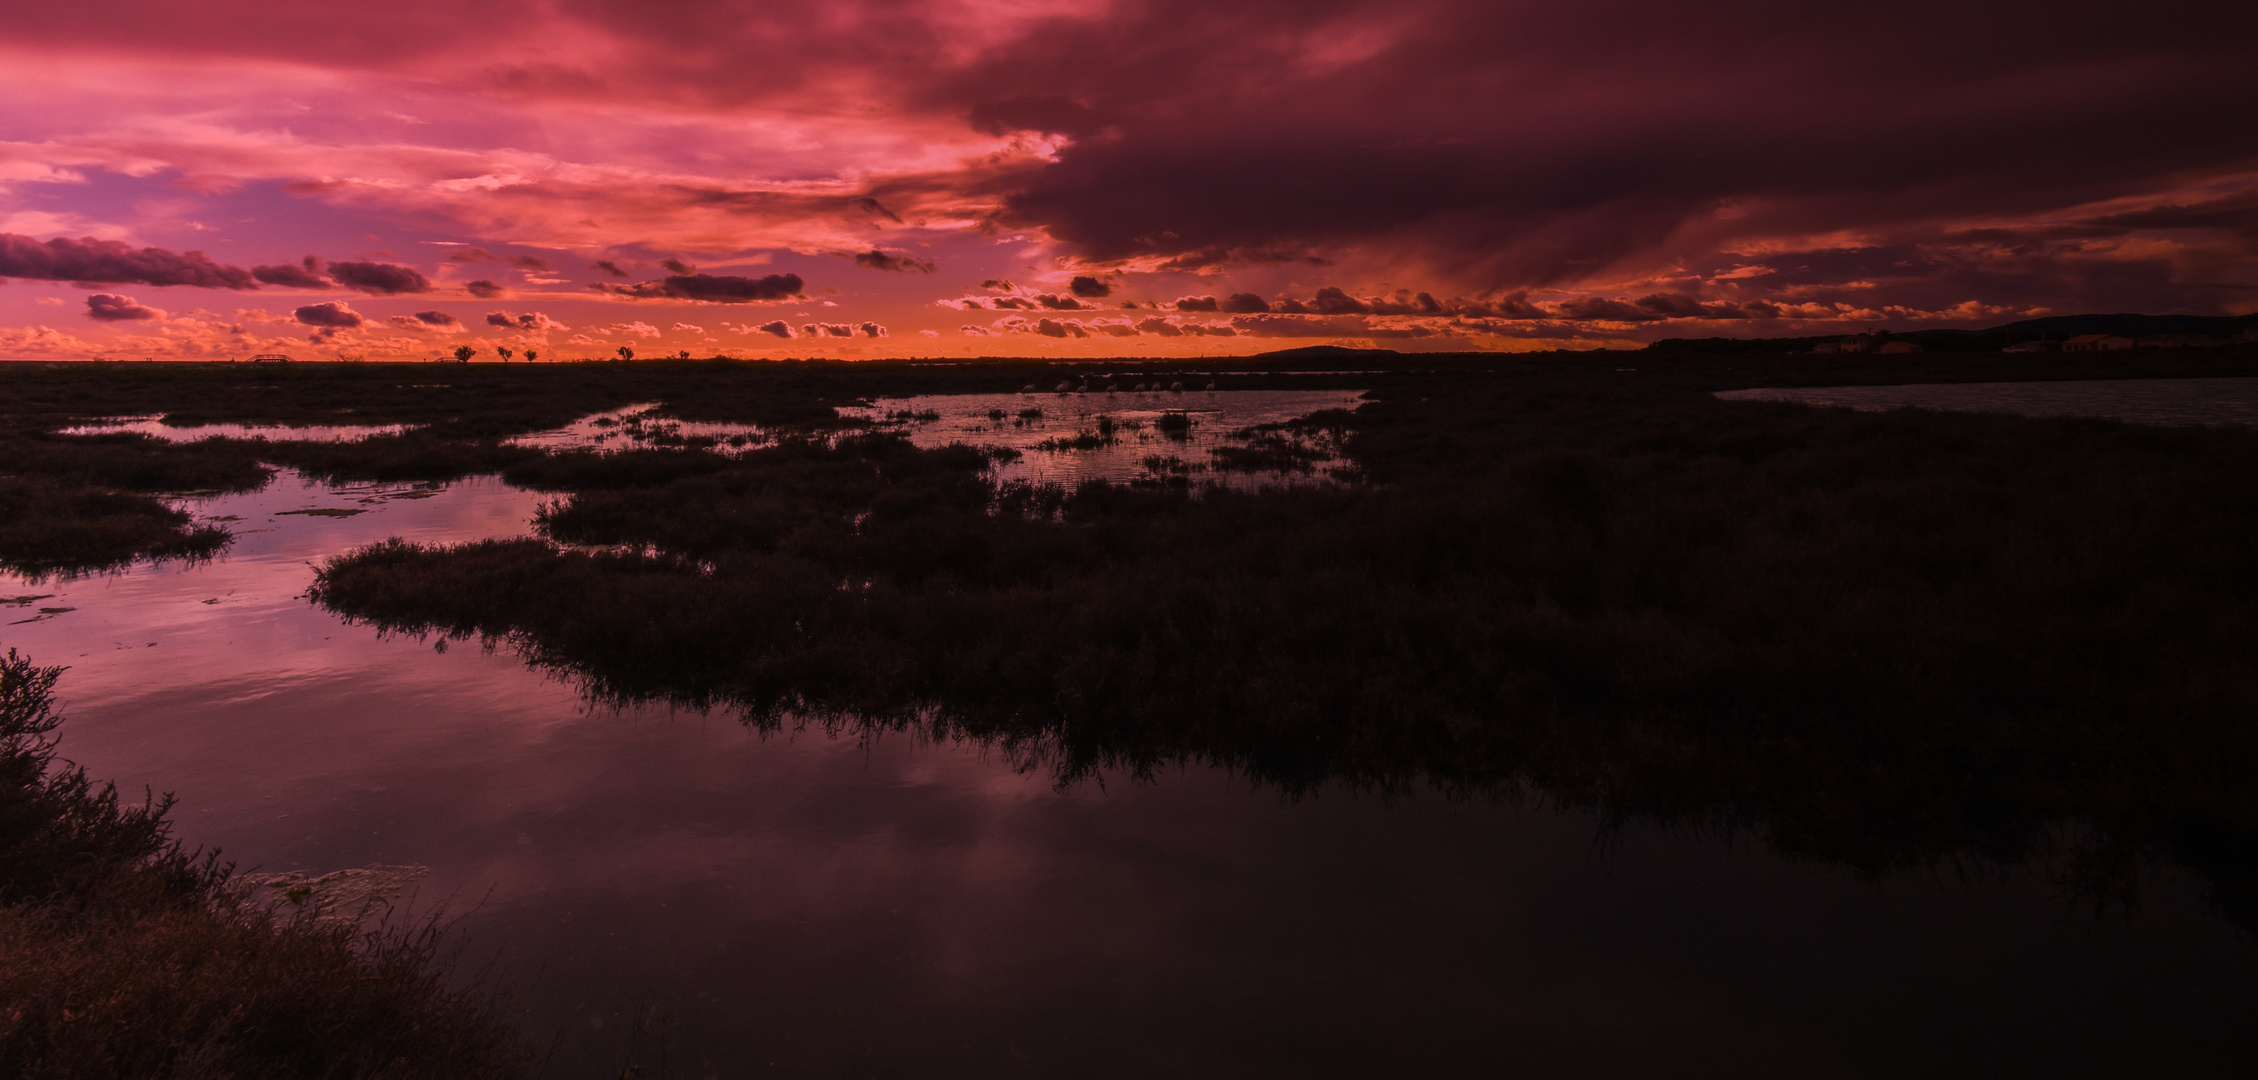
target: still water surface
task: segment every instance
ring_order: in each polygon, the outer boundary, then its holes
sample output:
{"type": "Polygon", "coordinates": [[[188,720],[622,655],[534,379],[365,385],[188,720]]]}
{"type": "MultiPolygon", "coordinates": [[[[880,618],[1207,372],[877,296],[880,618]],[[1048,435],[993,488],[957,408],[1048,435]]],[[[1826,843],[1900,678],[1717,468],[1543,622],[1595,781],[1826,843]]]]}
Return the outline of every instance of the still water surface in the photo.
{"type": "Polygon", "coordinates": [[[1876,411],[1903,408],[2005,413],[2028,416],[2092,417],[2148,424],[2258,427],[2258,377],[2113,380],[2088,380],[1749,389],[1719,392],[1714,396],[1729,401],[1784,401],[1876,411]]]}
{"type": "Polygon", "coordinates": [[[865,408],[840,410],[843,414],[877,420],[897,417],[915,445],[933,449],[953,442],[1020,449],[1021,457],[995,465],[998,479],[1068,484],[1095,477],[1118,482],[1152,475],[1146,459],[1172,457],[1193,468],[1192,478],[1248,486],[1278,482],[1278,474],[1233,476],[1207,472],[1212,450],[1233,443],[1232,433],[1259,425],[1278,424],[1325,410],[1358,408],[1363,390],[1172,391],[1166,390],[1059,393],[936,395],[878,399],[865,408]],[[1084,449],[1046,449],[1044,444],[1099,432],[1101,416],[1114,424],[1112,444],[1084,449]],[[1161,426],[1172,413],[1189,424],[1171,434],[1161,426]]]}
{"type": "Polygon", "coordinates": [[[608,1076],[629,1050],[679,1076],[880,1076],[2115,1075],[2234,1075],[2258,1054],[2258,949],[2173,874],[2159,875],[2138,914],[2095,916],[2021,875],[1867,880],[1826,868],[1786,864],[1751,845],[1636,826],[1606,839],[1586,816],[1423,797],[1389,803],[1334,788],[1294,804],[1209,769],[1059,788],[976,746],[752,734],[723,714],[588,708],[573,687],[474,646],[447,649],[346,625],[301,598],[320,559],[391,535],[426,542],[524,534],[540,496],[485,479],[442,486],[314,486],[287,473],[263,491],[192,504],[239,535],[223,559],[58,583],[0,579],[0,641],[68,670],[63,754],[125,787],[178,791],[180,833],[269,872],[404,863],[431,867],[421,898],[452,898],[481,957],[498,948],[532,1030],[558,1047],[551,1076],[608,1076]]]}
{"type": "Polygon", "coordinates": [[[395,435],[410,430],[410,425],[255,425],[232,423],[169,425],[162,416],[113,417],[100,422],[62,429],[59,433],[67,435],[139,434],[174,443],[187,443],[212,438],[318,442],[347,442],[376,436],[395,435]]]}
{"type": "MultiPolygon", "coordinates": [[[[877,430],[899,430],[916,446],[931,449],[954,443],[1015,449],[1021,456],[997,462],[991,471],[998,480],[1067,485],[1094,478],[1118,482],[1153,476],[1148,458],[1175,458],[1194,480],[1248,487],[1279,483],[1280,475],[1211,472],[1211,450],[1245,442],[1232,436],[1246,428],[1281,423],[1329,409],[1355,410],[1362,402],[1364,391],[1235,390],[1193,391],[1113,391],[935,395],[875,399],[838,410],[842,416],[871,422],[877,430]],[[1082,435],[1100,435],[1101,418],[1108,424],[1102,444],[1072,448],[1057,445],[1082,435]],[[1164,429],[1164,417],[1181,416],[1175,431],[1164,429]]],[[[510,442],[547,449],[624,449],[711,439],[721,453],[766,444],[772,434],[753,424],[679,420],[668,416],[655,402],[590,415],[562,428],[515,437],[510,442]]]]}

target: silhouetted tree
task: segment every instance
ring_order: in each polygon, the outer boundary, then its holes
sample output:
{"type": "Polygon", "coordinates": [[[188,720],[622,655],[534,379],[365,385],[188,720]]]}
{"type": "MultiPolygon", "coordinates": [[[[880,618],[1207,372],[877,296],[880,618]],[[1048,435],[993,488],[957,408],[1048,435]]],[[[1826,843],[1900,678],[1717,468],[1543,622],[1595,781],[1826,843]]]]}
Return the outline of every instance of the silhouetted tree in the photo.
{"type": "Polygon", "coordinates": [[[618,348],[617,353],[621,361],[631,361],[634,356],[632,348],[624,345],[618,348]]]}
{"type": "Polygon", "coordinates": [[[477,349],[466,344],[456,347],[453,354],[457,361],[467,363],[472,356],[476,354],[477,349]]]}
{"type": "Polygon", "coordinates": [[[534,363],[537,359],[539,353],[535,350],[530,348],[524,351],[525,360],[529,363],[534,363]]]}
{"type": "Polygon", "coordinates": [[[503,362],[508,362],[513,355],[513,351],[510,347],[504,346],[497,346],[495,350],[498,355],[503,362]]]}

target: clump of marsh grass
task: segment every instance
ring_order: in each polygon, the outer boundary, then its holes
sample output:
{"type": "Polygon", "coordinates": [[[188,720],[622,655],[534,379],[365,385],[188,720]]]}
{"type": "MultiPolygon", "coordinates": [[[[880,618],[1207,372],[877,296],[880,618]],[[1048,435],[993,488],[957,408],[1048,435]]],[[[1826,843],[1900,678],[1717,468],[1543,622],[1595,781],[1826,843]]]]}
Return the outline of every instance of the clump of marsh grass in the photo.
{"type": "Polygon", "coordinates": [[[61,668],[40,667],[11,650],[0,663],[0,1075],[25,1078],[512,1077],[528,1074],[534,1057],[503,1017],[499,1000],[491,991],[457,985],[448,925],[436,915],[407,916],[382,903],[365,903],[348,914],[331,903],[292,902],[287,888],[265,903],[212,852],[189,851],[169,835],[170,796],[148,796],[136,805],[56,757],[54,690],[61,668]]]}
{"type": "Polygon", "coordinates": [[[197,560],[210,557],[225,549],[233,539],[222,527],[195,524],[192,515],[148,495],[113,491],[37,478],[0,478],[0,504],[10,508],[0,516],[0,566],[38,580],[50,575],[96,572],[144,558],[197,560]]]}

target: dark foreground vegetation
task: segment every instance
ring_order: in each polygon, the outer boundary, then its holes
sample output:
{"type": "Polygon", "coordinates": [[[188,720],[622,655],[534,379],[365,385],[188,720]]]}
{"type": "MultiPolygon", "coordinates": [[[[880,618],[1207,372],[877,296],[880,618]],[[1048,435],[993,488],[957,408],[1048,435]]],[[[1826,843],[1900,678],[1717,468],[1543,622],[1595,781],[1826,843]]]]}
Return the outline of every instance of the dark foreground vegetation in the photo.
{"type": "Polygon", "coordinates": [[[56,761],[55,668],[41,668],[10,650],[0,662],[0,1075],[36,1080],[90,1078],[508,1077],[528,1074],[533,1058],[500,1016],[492,996],[450,986],[438,924],[328,919],[284,901],[280,911],[254,902],[217,856],[190,853],[169,836],[168,799],[122,803],[115,789],[56,761]]]}
{"type": "MultiPolygon", "coordinates": [[[[726,705],[756,724],[899,728],[993,743],[1068,782],[1108,767],[1148,773],[1183,761],[1222,765],[1291,793],[1338,781],[1388,792],[1430,784],[1469,796],[1534,797],[1615,817],[1748,831],[1786,854],[1877,870],[2027,864],[2085,895],[2129,900],[2142,868],[2166,859],[2196,871],[2230,915],[2258,926],[2258,679],[2249,660],[2258,644],[2258,434],[1914,411],[1874,414],[1712,399],[1710,391],[1748,386],[2258,374],[2247,356],[2117,355],[2080,359],[1615,357],[1402,359],[1393,373],[1292,378],[1226,366],[1221,387],[1316,385],[1370,388],[1364,408],[1263,433],[1245,467],[1291,469],[1297,445],[1339,447],[1346,482],[1245,493],[1178,484],[999,487],[971,449],[920,450],[885,432],[838,434],[829,406],[867,395],[1010,389],[1056,378],[1010,366],[730,366],[449,373],[444,405],[383,391],[353,398],[367,420],[430,422],[428,472],[499,470],[514,483],[559,493],[528,539],[443,547],[382,544],[329,562],[314,591],[319,603],[383,630],[483,638],[583,680],[595,696],[726,705]],[[493,439],[634,401],[661,401],[674,416],[764,422],[783,437],[741,455],[700,448],[538,455],[493,439]]],[[[341,383],[408,377],[345,370],[277,373],[268,418],[307,420],[288,405],[341,383]]],[[[186,385],[125,388],[138,407],[72,403],[25,422],[37,443],[63,410],[157,411],[186,385]]],[[[393,448],[322,448],[324,476],[368,475],[400,459],[393,448]]],[[[148,450],[269,461],[313,450],[148,450]]]]}

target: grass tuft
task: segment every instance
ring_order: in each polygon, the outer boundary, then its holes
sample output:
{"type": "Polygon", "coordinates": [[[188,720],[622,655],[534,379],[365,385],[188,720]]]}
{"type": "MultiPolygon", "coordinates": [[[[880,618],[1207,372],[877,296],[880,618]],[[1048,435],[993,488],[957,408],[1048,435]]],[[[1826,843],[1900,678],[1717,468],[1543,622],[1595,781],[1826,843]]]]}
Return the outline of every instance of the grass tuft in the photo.
{"type": "Polygon", "coordinates": [[[11,649],[0,663],[0,1074],[34,1080],[95,1078],[514,1077],[529,1075],[534,1056],[507,1023],[494,993],[455,980],[446,925],[435,915],[418,919],[385,913],[370,921],[327,918],[317,909],[254,903],[215,853],[187,851],[169,835],[170,795],[124,803],[113,785],[94,783],[80,767],[58,765],[53,695],[60,668],[40,668],[11,649]]]}

